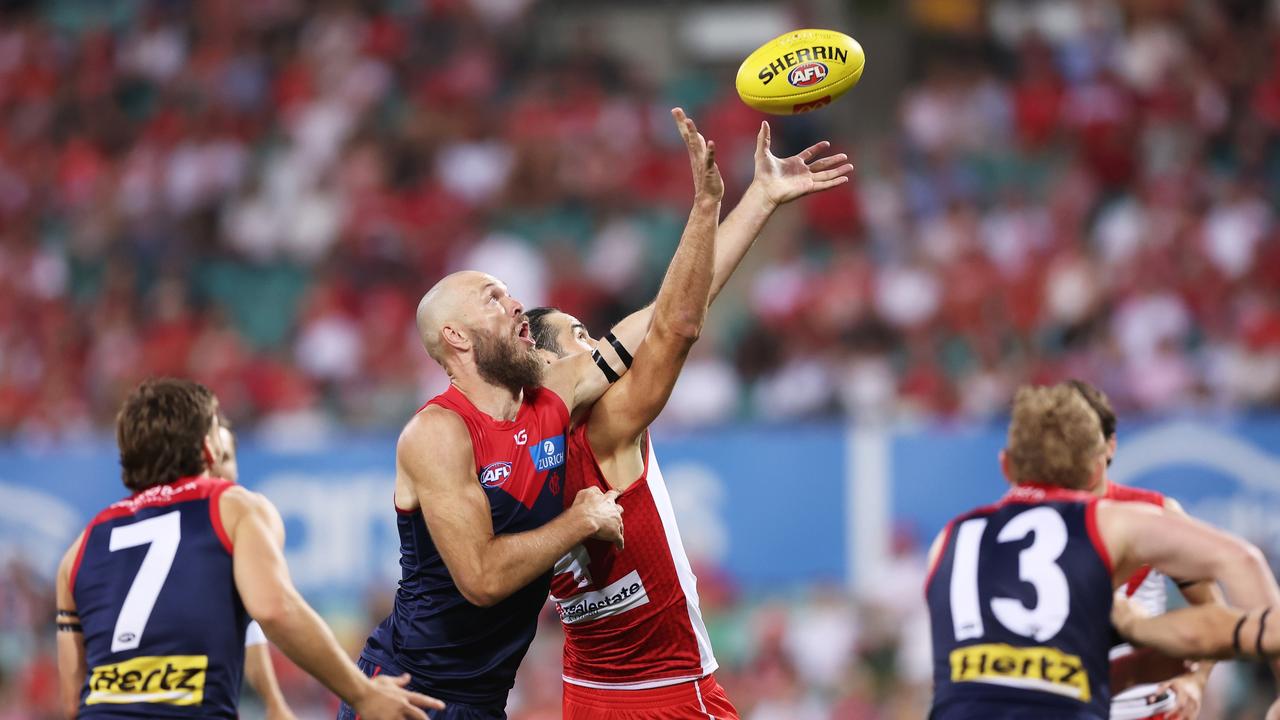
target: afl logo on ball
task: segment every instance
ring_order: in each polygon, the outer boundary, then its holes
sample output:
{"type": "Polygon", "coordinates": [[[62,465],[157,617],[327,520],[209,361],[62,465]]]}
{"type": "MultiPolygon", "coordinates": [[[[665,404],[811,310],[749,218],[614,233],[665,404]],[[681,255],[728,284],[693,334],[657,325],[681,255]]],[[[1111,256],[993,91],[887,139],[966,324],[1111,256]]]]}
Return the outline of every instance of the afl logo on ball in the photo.
{"type": "Polygon", "coordinates": [[[496,462],[487,466],[481,471],[479,479],[483,486],[493,488],[500,487],[511,475],[512,464],[509,462],[496,462]]]}
{"type": "Polygon", "coordinates": [[[828,71],[827,66],[820,62],[807,62],[797,66],[789,72],[788,80],[791,85],[798,87],[807,87],[820,83],[827,77],[828,71]]]}

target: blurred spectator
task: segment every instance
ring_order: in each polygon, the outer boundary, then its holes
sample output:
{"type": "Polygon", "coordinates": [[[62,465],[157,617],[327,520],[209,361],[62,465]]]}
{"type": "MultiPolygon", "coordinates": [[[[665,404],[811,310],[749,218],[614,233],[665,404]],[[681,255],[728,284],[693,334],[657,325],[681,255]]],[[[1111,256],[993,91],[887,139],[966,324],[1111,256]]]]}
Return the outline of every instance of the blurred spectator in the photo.
{"type": "MultiPolygon", "coordinates": [[[[401,397],[432,374],[407,329],[411,315],[373,310],[360,299],[375,290],[387,307],[408,308],[440,274],[464,265],[494,271],[529,306],[555,302],[598,330],[652,297],[688,204],[686,172],[654,83],[688,79],[653,77],[598,42],[556,56],[512,41],[510,31],[550,10],[525,1],[323,6],[136,3],[98,14],[86,4],[14,5],[0,26],[0,273],[5,312],[0,335],[0,434],[52,438],[106,426],[122,390],[145,373],[190,374],[216,385],[237,421],[320,432],[336,424],[396,426],[411,405],[401,397]]],[[[1276,176],[1276,45],[1254,41],[1276,18],[1210,7],[1139,3],[1125,13],[1105,2],[990,2],[987,15],[994,54],[931,48],[919,79],[902,89],[900,133],[851,143],[824,113],[807,118],[806,132],[857,152],[857,183],[805,202],[761,242],[747,305],[718,313],[673,399],[667,422],[704,425],[742,416],[782,419],[842,412],[878,417],[989,417],[1019,382],[1102,365],[1117,347],[1130,378],[1117,394],[1123,410],[1160,411],[1200,402],[1250,407],[1278,402],[1271,301],[1280,282],[1272,187],[1276,176]],[[864,346],[868,327],[885,329],[874,348],[864,346]]],[[[756,117],[728,93],[710,94],[695,113],[724,149],[726,178],[740,189],[756,117]]],[[[976,2],[944,22],[938,4],[912,6],[922,37],[971,38],[983,16],[976,2]]],[[[780,122],[775,145],[786,148],[791,125],[780,122]]],[[[708,69],[685,65],[694,80],[708,69]]]]}

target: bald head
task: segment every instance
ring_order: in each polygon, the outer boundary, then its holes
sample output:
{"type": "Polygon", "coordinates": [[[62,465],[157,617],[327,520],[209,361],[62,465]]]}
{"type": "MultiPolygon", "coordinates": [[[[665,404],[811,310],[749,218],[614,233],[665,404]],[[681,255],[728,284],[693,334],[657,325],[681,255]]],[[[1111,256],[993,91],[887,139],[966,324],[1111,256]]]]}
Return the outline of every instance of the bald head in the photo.
{"type": "Polygon", "coordinates": [[[489,319],[484,316],[491,314],[507,317],[513,312],[503,303],[513,303],[520,313],[519,303],[508,297],[505,285],[492,275],[477,271],[460,271],[448,275],[435,284],[422,298],[417,308],[416,321],[421,341],[431,357],[443,366],[452,346],[462,351],[474,337],[467,337],[489,319]]]}

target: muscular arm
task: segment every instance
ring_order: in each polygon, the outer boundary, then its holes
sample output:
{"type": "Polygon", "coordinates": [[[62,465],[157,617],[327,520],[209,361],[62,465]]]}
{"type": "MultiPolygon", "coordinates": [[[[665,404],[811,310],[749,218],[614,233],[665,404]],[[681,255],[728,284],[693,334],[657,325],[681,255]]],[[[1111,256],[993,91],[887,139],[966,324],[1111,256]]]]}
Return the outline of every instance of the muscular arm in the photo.
{"type": "MultiPolygon", "coordinates": [[[[1217,584],[1210,581],[1189,581],[1178,579],[1177,583],[1179,591],[1187,602],[1193,606],[1212,604],[1225,606],[1225,600],[1220,589],[1217,584]]],[[[1195,669],[1187,674],[1199,682],[1202,688],[1207,682],[1216,663],[1210,660],[1204,660],[1199,662],[1195,669]]],[[[1180,517],[1190,517],[1178,501],[1172,498],[1165,498],[1164,507],[1167,513],[1180,517]]]]}
{"type": "Polygon", "coordinates": [[[1225,588],[1227,596],[1235,605],[1248,608],[1280,603],[1280,591],[1260,551],[1255,547],[1229,534],[1186,516],[1179,516],[1148,505],[1103,500],[1098,503],[1097,519],[1100,532],[1113,561],[1116,584],[1122,583],[1143,565],[1150,565],[1172,577],[1190,581],[1215,580],[1225,588]]]}
{"type": "Polygon", "coordinates": [[[580,495],[574,506],[543,527],[520,533],[494,535],[488,501],[476,478],[470,437],[462,420],[448,410],[432,406],[419,413],[407,426],[397,445],[397,482],[412,488],[432,538],[461,593],[471,603],[482,607],[496,604],[549,570],[559,558],[583,539],[599,532],[606,523],[580,495]]]}
{"type": "MultiPolygon", "coordinates": [[[[827,156],[820,155],[831,146],[825,140],[789,157],[779,158],[771,154],[771,129],[767,123],[762,123],[755,151],[755,174],[752,182],[737,205],[719,226],[715,234],[713,272],[707,304],[714,302],[759,235],[764,226],[779,206],[800,197],[832,188],[848,182],[852,167],[843,153],[827,156]]],[[[629,315],[614,326],[611,331],[624,347],[634,353],[646,335],[654,315],[656,305],[652,303],[629,315]]],[[[572,377],[582,377],[583,371],[591,383],[584,395],[582,405],[591,405],[609,386],[589,356],[576,356],[562,360],[572,377]]],[[[612,349],[602,342],[601,354],[619,375],[626,369],[612,349]]],[[[683,136],[685,114],[677,108],[673,113],[683,136]]],[[[567,402],[573,411],[579,405],[567,402]]]]}
{"type": "MultiPolygon", "coordinates": [[[[770,200],[760,184],[753,181],[739,202],[715,230],[713,261],[713,272],[708,295],[708,305],[714,302],[753,245],[778,205],[770,200]]],[[[644,338],[654,314],[656,301],[632,313],[614,325],[611,331],[626,348],[636,348],[644,338]]]]}
{"type": "Polygon", "coordinates": [[[684,232],[655,301],[653,318],[643,341],[637,350],[633,366],[601,399],[603,411],[593,413],[587,436],[593,449],[602,458],[623,447],[636,444],[644,431],[664,407],[693,344],[699,336],[706,316],[722,187],[715,165],[714,146],[709,146],[695,131],[685,137],[691,154],[701,157],[704,164],[699,170],[705,174],[684,232]],[[714,180],[704,178],[713,173],[714,180]]]}
{"type": "MultiPolygon", "coordinates": [[[[293,585],[283,555],[284,525],[276,509],[263,497],[238,486],[224,491],[219,501],[221,517],[234,548],[233,570],[236,586],[248,614],[259,622],[267,636],[292,660],[341,698],[359,710],[375,693],[374,686],[345,654],[330,629],[301,596],[293,585]]],[[[442,708],[444,704],[418,696],[421,707],[442,708]]],[[[410,712],[407,716],[424,717],[416,712],[410,712]]]]}
{"type": "Polygon", "coordinates": [[[64,715],[68,718],[76,718],[81,692],[88,672],[85,653],[83,633],[80,628],[77,608],[70,588],[70,573],[84,538],[83,532],[64,555],[59,565],[56,582],[57,622],[57,656],[59,676],[59,696],[64,715]]]}

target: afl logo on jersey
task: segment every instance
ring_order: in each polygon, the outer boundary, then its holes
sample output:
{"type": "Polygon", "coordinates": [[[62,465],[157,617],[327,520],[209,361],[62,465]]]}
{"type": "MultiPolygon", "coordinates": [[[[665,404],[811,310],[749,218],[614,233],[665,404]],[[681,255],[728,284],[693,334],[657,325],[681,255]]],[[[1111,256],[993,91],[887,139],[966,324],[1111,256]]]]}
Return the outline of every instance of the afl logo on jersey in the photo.
{"type": "Polygon", "coordinates": [[[563,434],[544,439],[529,449],[530,454],[538,471],[547,471],[563,465],[565,461],[565,447],[563,434]]]}
{"type": "Polygon", "coordinates": [[[497,462],[489,465],[484,468],[479,475],[479,479],[482,486],[493,488],[500,487],[511,475],[512,463],[508,462],[497,462]]]}

